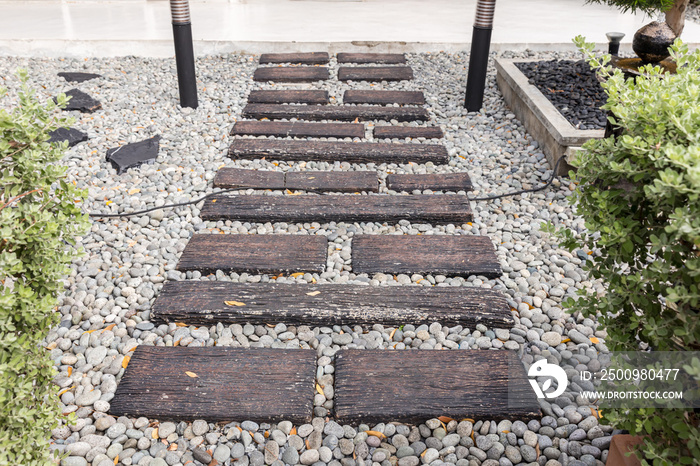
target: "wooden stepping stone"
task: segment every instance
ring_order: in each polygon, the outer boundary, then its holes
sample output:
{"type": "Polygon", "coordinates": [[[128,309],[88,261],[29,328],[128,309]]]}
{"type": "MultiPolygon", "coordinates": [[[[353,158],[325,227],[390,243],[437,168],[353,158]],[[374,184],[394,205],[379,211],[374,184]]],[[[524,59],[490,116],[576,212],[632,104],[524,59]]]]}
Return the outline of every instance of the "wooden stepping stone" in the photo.
{"type": "Polygon", "coordinates": [[[379,188],[378,176],[375,171],[351,171],[347,172],[331,171],[309,171],[305,172],[286,172],[286,188],[292,190],[324,191],[348,193],[371,192],[378,192],[379,188]]]}
{"type": "Polygon", "coordinates": [[[458,191],[463,190],[468,192],[472,190],[472,184],[468,173],[448,173],[446,174],[389,174],[386,179],[388,189],[396,191],[404,191],[411,192],[414,190],[422,190],[429,189],[435,191],[458,191]]]}
{"type": "Polygon", "coordinates": [[[383,104],[387,105],[391,104],[410,105],[422,105],[426,103],[425,98],[423,93],[419,91],[396,91],[362,90],[348,90],[344,92],[343,101],[346,104],[352,103],[357,104],[383,104]]]}
{"type": "Polygon", "coordinates": [[[285,174],[281,172],[269,170],[257,170],[241,169],[229,167],[225,167],[218,170],[213,181],[213,187],[230,188],[253,189],[285,189],[285,174]]]}
{"type": "Polygon", "coordinates": [[[230,158],[249,159],[255,159],[265,157],[271,160],[298,161],[319,161],[359,163],[423,163],[432,162],[436,164],[444,164],[448,162],[447,149],[443,145],[346,142],[316,141],[282,140],[237,139],[233,141],[229,149],[230,158]]]}
{"type": "Polygon", "coordinates": [[[216,281],[167,281],[152,307],[152,317],[166,323],[182,322],[191,325],[213,325],[220,322],[225,325],[239,323],[266,324],[272,321],[289,325],[329,326],[336,325],[372,325],[379,323],[384,325],[425,324],[436,322],[451,326],[460,325],[470,328],[482,323],[490,328],[511,328],[514,322],[505,296],[499,292],[483,288],[406,286],[391,287],[348,285],[304,285],[271,283],[245,284],[216,281]],[[244,305],[228,306],[225,301],[235,301],[244,305]]]}
{"type": "Polygon", "coordinates": [[[133,353],[127,369],[118,386],[114,397],[110,402],[110,413],[114,416],[145,417],[162,420],[187,421],[202,419],[212,422],[225,422],[249,420],[267,422],[291,421],[297,425],[311,421],[313,410],[314,382],[316,370],[316,350],[218,347],[172,347],[139,345],[133,353]]]}
{"type": "Polygon", "coordinates": [[[365,121],[370,120],[424,121],[430,120],[429,112],[423,107],[392,107],[363,105],[359,106],[314,106],[267,104],[247,104],[244,108],[242,113],[244,118],[260,119],[264,118],[275,119],[326,120],[352,121],[357,119],[365,121]]]}
{"type": "Polygon", "coordinates": [[[390,81],[413,80],[413,72],[411,68],[407,66],[390,66],[388,67],[339,67],[338,72],[338,81],[390,81]]]}
{"type": "MultiPolygon", "coordinates": [[[[207,220],[236,220],[244,222],[280,222],[299,223],[314,222],[325,223],[334,221],[339,222],[380,222],[397,223],[402,220],[409,220],[413,222],[443,224],[460,224],[472,221],[472,213],[468,196],[452,194],[446,195],[369,195],[365,196],[331,195],[270,196],[264,195],[252,195],[238,196],[216,195],[206,200],[200,212],[201,218],[207,220]]],[[[373,258],[367,250],[373,247],[366,244],[364,251],[365,256],[371,256],[363,260],[377,263],[365,265],[365,268],[384,267],[383,257],[373,258]]],[[[475,267],[471,263],[475,258],[464,258],[465,253],[457,248],[454,252],[462,254],[449,259],[456,262],[469,260],[471,268],[475,267]]],[[[408,254],[409,259],[425,252],[419,249],[410,251],[401,250],[401,253],[408,254]]],[[[448,259],[442,258],[441,253],[435,254],[446,264],[448,259]]],[[[485,275],[478,267],[474,273],[485,275]]],[[[493,247],[489,240],[489,246],[494,259],[493,247]]],[[[407,262],[407,269],[417,265],[407,262]]],[[[435,267],[446,267],[440,263],[431,265],[435,267]]],[[[431,264],[419,264],[423,269],[431,264]]],[[[387,270],[375,270],[380,273],[387,270]]],[[[417,274],[423,270],[414,270],[417,274]]],[[[435,246],[439,251],[440,245],[435,246]]],[[[456,271],[463,271],[457,267],[456,271]]]]}
{"type": "MultiPolygon", "coordinates": [[[[312,137],[361,138],[365,138],[365,128],[363,124],[347,123],[319,123],[289,122],[255,121],[239,121],[234,124],[230,135],[245,135],[264,136],[287,137],[312,137]]],[[[258,105],[267,105],[265,104],[255,104],[258,105]]]]}
{"type": "Polygon", "coordinates": [[[404,54],[386,53],[337,53],[337,59],[338,63],[349,63],[366,64],[370,63],[389,64],[406,64],[406,59],[404,54]]]}
{"type": "MultiPolygon", "coordinates": [[[[397,235],[356,235],[352,241],[352,269],[353,273],[428,274],[439,274],[455,276],[481,275],[490,278],[500,277],[502,271],[491,240],[485,236],[463,235],[434,235],[429,236],[397,235]]],[[[434,198],[439,195],[425,195],[434,198]]]]}
{"type": "Polygon", "coordinates": [[[181,271],[199,271],[203,273],[213,273],[219,270],[226,272],[244,272],[260,274],[284,272],[324,272],[327,254],[327,237],[318,235],[249,235],[227,234],[196,234],[190,239],[181,256],[176,268],[181,271]]]}
{"type": "Polygon", "coordinates": [[[435,139],[443,137],[443,132],[441,128],[436,126],[426,127],[393,126],[392,126],[375,126],[373,133],[374,138],[392,139],[396,138],[400,139],[409,138],[424,138],[435,139]]]}
{"type": "Polygon", "coordinates": [[[253,103],[272,103],[276,104],[287,103],[310,104],[326,104],[330,101],[328,91],[320,90],[252,90],[248,97],[248,102],[253,103]]]}
{"type": "Polygon", "coordinates": [[[327,68],[323,67],[265,67],[256,69],[252,80],[259,81],[294,82],[311,82],[329,79],[329,72],[327,68]]]}
{"type": "Polygon", "coordinates": [[[286,173],[268,170],[251,170],[225,167],[219,170],[214,179],[214,187],[228,188],[255,189],[279,189],[345,192],[349,193],[362,192],[378,192],[378,177],[376,171],[353,171],[349,172],[327,171],[292,172],[286,173]]]}
{"type": "Polygon", "coordinates": [[[472,350],[437,351],[423,350],[412,351],[356,350],[340,350],[336,355],[334,408],[337,421],[342,424],[376,423],[389,420],[417,425],[429,419],[444,415],[456,419],[468,418],[497,420],[508,419],[530,420],[541,416],[539,404],[529,383],[525,369],[515,353],[507,350],[492,351],[472,350]]]}
{"type": "Polygon", "coordinates": [[[261,64],[278,64],[282,63],[316,65],[314,64],[325,64],[329,62],[329,56],[327,52],[312,52],[310,53],[266,53],[261,55],[259,62],[261,64]]]}

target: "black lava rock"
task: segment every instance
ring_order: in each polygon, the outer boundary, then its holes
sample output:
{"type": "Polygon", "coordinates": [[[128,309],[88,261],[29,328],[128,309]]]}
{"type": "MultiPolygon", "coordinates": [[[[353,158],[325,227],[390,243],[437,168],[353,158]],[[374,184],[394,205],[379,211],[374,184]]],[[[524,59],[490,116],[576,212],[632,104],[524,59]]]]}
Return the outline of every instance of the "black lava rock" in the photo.
{"type": "Polygon", "coordinates": [[[66,81],[71,82],[75,82],[79,83],[90,80],[96,78],[103,76],[101,75],[92,73],[74,72],[61,72],[57,74],[59,77],[63,77],[66,81]]]}
{"type": "MultiPolygon", "coordinates": [[[[65,93],[67,96],[71,97],[64,110],[68,111],[71,110],[77,110],[83,113],[91,113],[103,107],[100,102],[89,95],[77,89],[71,89],[65,93]]],[[[53,102],[57,102],[56,97],[53,102]]]]}
{"type": "Polygon", "coordinates": [[[585,61],[559,60],[552,60],[548,61],[526,62],[516,62],[515,64],[528,79],[530,83],[538,88],[569,122],[579,130],[604,129],[607,120],[605,112],[599,108],[607,101],[607,97],[598,80],[595,73],[585,61]]]}
{"type": "Polygon", "coordinates": [[[107,149],[106,158],[117,171],[118,175],[130,168],[136,167],[145,163],[153,163],[157,157],[159,150],[160,135],[155,137],[142,141],[115,148],[107,149]]]}
{"type": "Polygon", "coordinates": [[[50,143],[68,141],[68,147],[72,147],[80,143],[88,140],[88,135],[76,129],[72,128],[57,128],[59,129],[50,132],[50,138],[48,142],[50,143]]]}

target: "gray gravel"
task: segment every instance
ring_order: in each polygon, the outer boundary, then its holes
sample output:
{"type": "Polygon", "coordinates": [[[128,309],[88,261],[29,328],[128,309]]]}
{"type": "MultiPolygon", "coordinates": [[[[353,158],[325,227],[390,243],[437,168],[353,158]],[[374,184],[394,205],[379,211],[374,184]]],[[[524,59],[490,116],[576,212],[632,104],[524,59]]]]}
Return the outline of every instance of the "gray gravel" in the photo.
{"type": "MultiPolygon", "coordinates": [[[[53,448],[70,454],[63,465],[109,465],[118,455],[121,465],[183,465],[189,462],[245,465],[322,464],[350,466],[363,463],[402,464],[508,465],[531,461],[549,465],[605,463],[611,428],[599,424],[587,402],[575,392],[566,392],[555,403],[541,402],[544,418],[531,423],[452,420],[445,425],[436,419],[417,426],[394,424],[348,426],[325,421],[333,409],[334,355],[340,348],[421,349],[508,349],[518,351],[526,367],[542,358],[560,365],[571,374],[584,368],[600,367],[600,355],[606,353],[605,334],[594,321],[563,312],[561,302],[583,288],[602,290],[602,284],[589,280],[581,268],[590,251],[570,253],[559,248],[555,239],[540,231],[543,221],[583,232],[583,222],[568,205],[567,196],[574,187],[564,178],[544,192],[474,204],[474,222],[460,225],[349,223],[312,224],[203,222],[197,205],[159,211],[125,220],[97,221],[81,240],[86,255],[75,259],[58,307],[62,323],[45,339],[56,365],[64,413],[76,412],[77,424],[55,428],[53,448]],[[244,326],[180,327],[150,323],[150,308],[164,280],[215,280],[254,283],[260,282],[483,287],[504,291],[514,311],[515,326],[510,329],[446,327],[439,323],[417,326],[408,324],[399,330],[377,324],[370,327],[244,326]],[[168,423],[142,418],[110,418],[106,413],[123,372],[122,360],[137,344],[169,345],[310,348],[318,352],[317,380],[324,393],[315,395],[313,423],[294,427],[288,421],[273,425],[247,422],[216,425],[204,421],[168,423]],[[427,275],[353,274],[348,257],[351,240],[355,233],[398,234],[482,234],[492,238],[505,274],[496,280],[473,276],[466,279],[427,275]],[[330,239],[327,272],[275,278],[268,275],[182,273],[173,269],[187,241],[195,232],[267,234],[324,235],[330,239]],[[367,430],[383,432],[386,439],[365,434],[367,430]]],[[[307,162],[235,161],[225,157],[230,126],[239,116],[249,90],[274,86],[250,81],[258,58],[242,54],[200,58],[197,63],[201,106],[196,110],[178,108],[174,60],[134,58],[73,60],[1,58],[0,67],[7,87],[16,88],[15,68],[29,68],[30,82],[44,99],[74,87],[55,75],[61,71],[89,71],[105,76],[76,86],[103,102],[103,109],[89,115],[74,113],[76,128],[89,134],[90,140],[69,150],[65,158],[71,181],[90,192],[85,209],[110,213],[125,212],[187,200],[208,192],[217,169],[223,166],[277,170],[377,170],[383,180],[387,173],[443,173],[469,171],[477,195],[496,194],[539,185],[552,174],[540,149],[503,102],[490,72],[483,113],[468,114],[462,106],[468,54],[433,53],[408,55],[417,79],[408,83],[378,83],[374,89],[425,90],[432,122],[443,127],[450,161],[446,166],[307,162]],[[158,161],[118,176],[103,157],[108,148],[158,135],[162,136],[158,161]]],[[[328,89],[337,101],[345,89],[367,87],[360,83],[340,83],[333,79],[300,87],[328,89]]],[[[561,53],[521,53],[518,58],[577,59],[576,55],[561,53]]],[[[8,107],[14,95],[0,104],[8,107]]]]}

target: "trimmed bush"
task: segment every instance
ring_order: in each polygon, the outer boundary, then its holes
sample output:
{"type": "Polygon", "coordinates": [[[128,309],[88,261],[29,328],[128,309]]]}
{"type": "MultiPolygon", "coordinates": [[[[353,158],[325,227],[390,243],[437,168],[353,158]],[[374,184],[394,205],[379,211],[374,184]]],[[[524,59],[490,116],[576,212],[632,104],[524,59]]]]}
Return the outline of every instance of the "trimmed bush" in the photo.
{"type": "MultiPolygon", "coordinates": [[[[87,228],[87,217],[81,213],[80,204],[87,194],[65,180],[66,168],[58,164],[68,144],[48,144],[49,132],[66,123],[57,116],[55,102],[40,103],[26,84],[26,73],[20,70],[21,90],[18,94],[18,106],[11,111],[0,109],[0,388],[0,465],[44,465],[52,462],[49,447],[51,432],[58,424],[61,414],[56,386],[52,382],[55,370],[50,354],[41,344],[50,328],[56,325],[59,317],[55,309],[58,295],[62,292],[69,265],[75,254],[75,237],[87,228]]],[[[58,105],[66,105],[66,96],[58,96],[58,105]]],[[[0,96],[7,97],[7,89],[0,89],[0,96]]]]}
{"type": "MultiPolygon", "coordinates": [[[[612,70],[608,65],[610,57],[596,58],[591,45],[578,36],[574,41],[585,54],[590,64],[602,78],[609,101],[602,107],[614,116],[609,119],[618,136],[588,141],[573,163],[578,171],[570,175],[580,184],[571,197],[577,212],[585,221],[587,233],[564,231],[564,245],[573,250],[583,247],[596,252],[585,264],[591,278],[601,280],[607,288],[602,297],[591,290],[584,290],[578,299],[565,302],[566,307],[598,320],[608,332],[607,346],[612,350],[631,351],[650,348],[657,351],[700,351],[700,71],[700,51],[690,52],[678,39],[672,48],[672,58],[677,62],[678,74],[664,74],[660,68],[648,65],[641,69],[642,77],[626,80],[620,70],[612,70]]],[[[691,410],[653,409],[610,409],[605,412],[605,419],[617,427],[646,437],[641,449],[645,464],[664,465],[693,464],[700,455],[700,432],[697,414],[691,410]]],[[[695,368],[700,367],[700,361],[694,361],[695,368]]],[[[698,370],[692,369],[691,373],[697,377],[698,370]]]]}

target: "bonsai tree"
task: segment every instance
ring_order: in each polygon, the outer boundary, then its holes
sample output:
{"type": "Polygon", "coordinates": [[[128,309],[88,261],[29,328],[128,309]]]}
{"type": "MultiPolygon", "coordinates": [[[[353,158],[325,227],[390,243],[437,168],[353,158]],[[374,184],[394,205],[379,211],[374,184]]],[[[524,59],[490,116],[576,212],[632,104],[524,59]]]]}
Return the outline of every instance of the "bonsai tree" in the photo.
{"type": "Polygon", "coordinates": [[[665,12],[665,21],[678,38],[683,31],[686,11],[690,0],[586,0],[586,3],[601,3],[617,7],[624,12],[628,11],[635,12],[641,11],[647,14],[652,15],[658,12],[665,12]]]}

